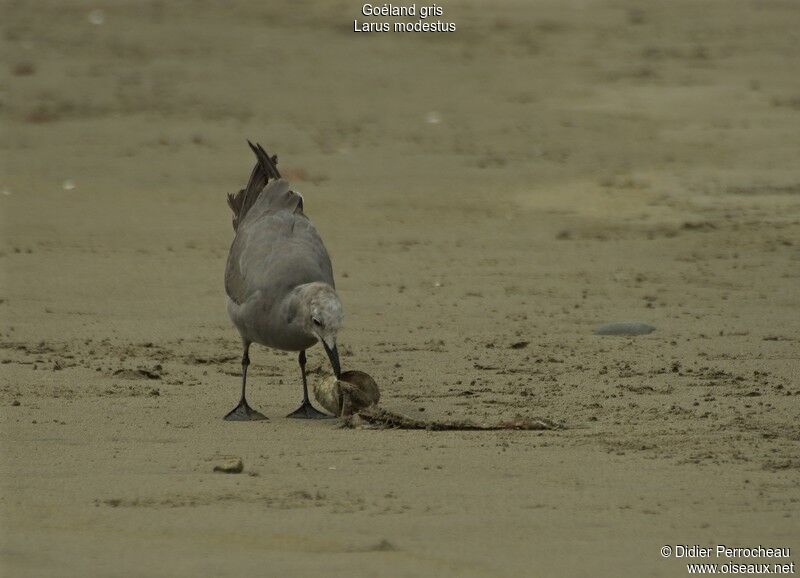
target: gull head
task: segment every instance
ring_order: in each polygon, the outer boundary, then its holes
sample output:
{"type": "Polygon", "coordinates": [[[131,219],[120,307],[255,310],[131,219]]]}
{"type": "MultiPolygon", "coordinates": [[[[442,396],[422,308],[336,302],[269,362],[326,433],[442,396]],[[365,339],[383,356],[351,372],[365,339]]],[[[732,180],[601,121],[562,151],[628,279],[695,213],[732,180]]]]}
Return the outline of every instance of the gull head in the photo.
{"type": "Polygon", "coordinates": [[[337,335],[343,324],[343,312],[341,303],[334,289],[326,283],[310,283],[304,287],[303,298],[304,305],[302,314],[304,314],[303,323],[307,332],[321,342],[329,358],[335,374],[337,378],[341,373],[337,345],[337,335]]]}

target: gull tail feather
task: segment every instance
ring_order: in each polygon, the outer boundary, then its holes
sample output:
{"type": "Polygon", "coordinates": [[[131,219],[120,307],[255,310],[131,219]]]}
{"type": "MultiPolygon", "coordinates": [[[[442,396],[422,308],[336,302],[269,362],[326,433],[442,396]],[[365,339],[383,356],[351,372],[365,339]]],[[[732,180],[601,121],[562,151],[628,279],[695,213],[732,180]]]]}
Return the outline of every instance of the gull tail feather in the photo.
{"type": "Polygon", "coordinates": [[[239,224],[255,203],[265,186],[272,180],[282,178],[277,168],[277,155],[270,156],[259,144],[254,145],[248,140],[248,144],[258,160],[252,171],[246,189],[241,189],[236,193],[228,193],[227,202],[233,213],[232,223],[235,231],[239,224]]]}

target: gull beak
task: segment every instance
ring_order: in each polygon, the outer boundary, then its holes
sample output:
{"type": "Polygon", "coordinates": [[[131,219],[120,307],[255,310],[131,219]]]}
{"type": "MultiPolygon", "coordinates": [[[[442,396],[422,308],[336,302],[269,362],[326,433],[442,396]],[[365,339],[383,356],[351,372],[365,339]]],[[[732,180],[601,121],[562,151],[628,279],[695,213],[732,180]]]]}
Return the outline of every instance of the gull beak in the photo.
{"type": "Polygon", "coordinates": [[[331,348],[325,341],[326,340],[321,340],[326,352],[328,356],[333,369],[335,375],[338,380],[341,375],[341,370],[338,352],[335,342],[331,348]]]}

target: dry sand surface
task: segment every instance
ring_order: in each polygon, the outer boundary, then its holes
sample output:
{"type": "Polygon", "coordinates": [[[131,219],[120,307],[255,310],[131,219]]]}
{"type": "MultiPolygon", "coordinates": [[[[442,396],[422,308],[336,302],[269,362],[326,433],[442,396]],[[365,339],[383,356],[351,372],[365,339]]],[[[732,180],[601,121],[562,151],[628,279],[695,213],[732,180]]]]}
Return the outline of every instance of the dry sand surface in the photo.
{"type": "MultiPolygon", "coordinates": [[[[1,565],[5,576],[684,576],[685,561],[660,557],[663,544],[788,545],[800,557],[800,4],[789,0],[695,1],[447,2],[443,19],[459,26],[450,34],[357,34],[352,30],[361,2],[85,1],[3,1],[0,80],[2,245],[0,426],[2,434],[1,565]],[[381,384],[383,406],[413,417],[495,421],[539,416],[565,425],[560,431],[450,432],[340,429],[336,421],[286,420],[302,394],[295,356],[253,347],[249,398],[271,421],[231,424],[220,419],[238,400],[240,345],[224,309],[223,270],[232,232],[224,195],[243,186],[254,161],[246,137],[276,153],[328,245],[346,312],[346,329],[340,336],[344,368],[366,370],[381,384]],[[640,320],[657,331],[636,338],[592,335],[598,324],[640,320]],[[212,471],[230,457],[243,460],[239,475],[212,471]]],[[[317,347],[309,351],[312,380],[322,379],[330,366],[317,347]]]]}

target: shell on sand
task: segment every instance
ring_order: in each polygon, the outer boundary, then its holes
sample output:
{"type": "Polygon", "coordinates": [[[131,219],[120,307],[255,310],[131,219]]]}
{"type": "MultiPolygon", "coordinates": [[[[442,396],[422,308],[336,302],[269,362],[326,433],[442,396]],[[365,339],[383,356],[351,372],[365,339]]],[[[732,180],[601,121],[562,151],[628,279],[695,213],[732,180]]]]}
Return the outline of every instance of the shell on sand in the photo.
{"type": "Polygon", "coordinates": [[[347,371],[342,373],[338,381],[335,376],[331,376],[313,385],[313,392],[319,404],[326,410],[339,417],[343,412],[347,414],[357,412],[362,409],[378,403],[380,398],[380,393],[377,385],[373,378],[364,372],[358,371],[347,371]]]}

